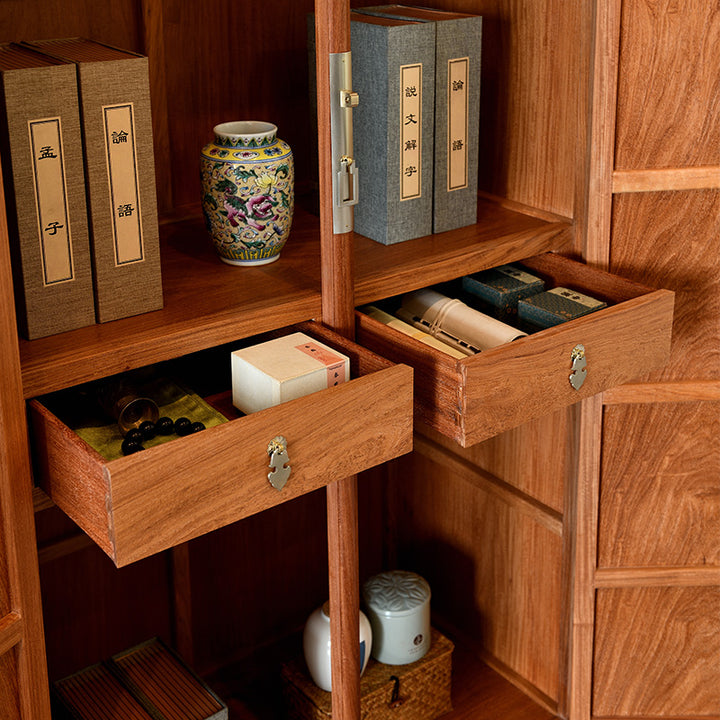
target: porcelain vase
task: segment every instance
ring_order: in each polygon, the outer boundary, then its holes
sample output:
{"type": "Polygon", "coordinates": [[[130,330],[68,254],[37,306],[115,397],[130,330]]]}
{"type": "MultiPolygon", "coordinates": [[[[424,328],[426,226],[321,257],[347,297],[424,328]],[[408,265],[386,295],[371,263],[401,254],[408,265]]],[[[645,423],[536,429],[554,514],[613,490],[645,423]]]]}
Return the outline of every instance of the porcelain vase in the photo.
{"type": "Polygon", "coordinates": [[[219,258],[226,263],[239,266],[267,264],[277,260],[290,232],[294,207],[294,166],[291,148],[286,142],[277,138],[277,127],[272,123],[255,121],[235,121],[214,126],[214,140],[201,150],[202,205],[206,223],[219,258]]]}
{"type": "MultiPolygon", "coordinates": [[[[303,647],[305,659],[313,682],[323,690],[330,692],[332,687],[331,676],[331,649],[329,603],[327,602],[321,607],[316,609],[309,617],[305,625],[303,635],[303,647]]],[[[370,623],[366,615],[360,610],[359,625],[360,659],[361,675],[364,671],[371,653],[372,645],[372,631],[370,623]]]]}

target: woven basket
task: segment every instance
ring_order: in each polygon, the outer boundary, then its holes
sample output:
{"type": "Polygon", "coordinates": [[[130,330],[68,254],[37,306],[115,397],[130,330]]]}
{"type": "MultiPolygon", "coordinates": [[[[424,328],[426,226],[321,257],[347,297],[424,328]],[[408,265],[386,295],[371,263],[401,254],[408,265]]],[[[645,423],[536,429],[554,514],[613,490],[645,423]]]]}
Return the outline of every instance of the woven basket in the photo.
{"type": "MultiPolygon", "coordinates": [[[[433,628],[431,634],[431,647],[425,656],[412,664],[396,666],[379,663],[371,658],[360,682],[360,720],[432,720],[452,710],[451,699],[451,663],[453,643],[433,628]]],[[[290,720],[327,720],[332,717],[331,694],[320,689],[310,679],[303,661],[298,659],[285,664],[282,669],[283,689],[290,720]]]]}

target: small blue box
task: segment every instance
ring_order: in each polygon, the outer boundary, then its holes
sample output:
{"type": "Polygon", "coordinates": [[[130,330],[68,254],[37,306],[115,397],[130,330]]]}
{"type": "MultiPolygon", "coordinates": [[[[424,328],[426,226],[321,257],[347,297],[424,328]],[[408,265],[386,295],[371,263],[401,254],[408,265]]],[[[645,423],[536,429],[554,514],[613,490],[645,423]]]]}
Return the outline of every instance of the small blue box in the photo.
{"type": "Polygon", "coordinates": [[[543,291],[545,287],[542,279],[524,270],[512,265],[504,265],[479,272],[462,278],[462,289],[468,296],[468,302],[475,307],[479,306],[484,311],[499,319],[503,320],[516,314],[519,300],[543,291]]]}
{"type": "Polygon", "coordinates": [[[518,315],[519,319],[539,328],[548,328],[593,312],[607,306],[605,302],[564,287],[557,287],[550,290],[529,297],[518,302],[518,315]]]}

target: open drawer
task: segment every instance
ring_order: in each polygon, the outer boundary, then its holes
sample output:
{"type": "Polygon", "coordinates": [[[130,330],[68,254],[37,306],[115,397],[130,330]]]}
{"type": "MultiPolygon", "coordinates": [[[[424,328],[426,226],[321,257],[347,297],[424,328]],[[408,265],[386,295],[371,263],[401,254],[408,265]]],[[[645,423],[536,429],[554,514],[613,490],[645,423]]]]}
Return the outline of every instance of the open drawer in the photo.
{"type": "Polygon", "coordinates": [[[412,449],[412,368],[392,363],[313,322],[287,328],[277,335],[299,330],[351,357],[351,381],[278,405],[136,453],[108,461],[37,399],[29,402],[38,482],[48,494],[120,567],[404,454],[412,449]],[[278,435],[285,436],[291,474],[285,486],[278,491],[269,483],[269,443],[278,435]]]}
{"type": "Polygon", "coordinates": [[[669,356],[673,314],[674,294],[666,290],[653,290],[555,254],[548,253],[524,260],[520,264],[546,280],[546,287],[566,286],[605,301],[606,308],[469,357],[457,359],[400,332],[360,312],[356,312],[357,341],[380,355],[414,367],[415,413],[422,421],[466,447],[509,429],[642,375],[666,363],[669,356]],[[574,348],[583,345],[587,365],[584,384],[576,390],[570,382],[574,348]]]}

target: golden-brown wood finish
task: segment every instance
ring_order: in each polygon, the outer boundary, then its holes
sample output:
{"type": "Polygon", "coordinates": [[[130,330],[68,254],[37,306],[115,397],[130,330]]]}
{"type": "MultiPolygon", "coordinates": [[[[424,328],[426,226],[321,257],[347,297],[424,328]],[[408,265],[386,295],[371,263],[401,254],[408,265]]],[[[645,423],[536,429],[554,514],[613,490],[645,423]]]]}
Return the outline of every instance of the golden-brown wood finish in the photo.
{"type": "Polygon", "coordinates": [[[415,570],[425,577],[433,589],[433,610],[446,624],[461,628],[464,636],[483,648],[487,656],[525,681],[525,689],[543,702],[556,703],[560,682],[558,674],[561,636],[560,597],[562,538],[545,521],[541,523],[527,509],[531,503],[522,505],[509,495],[488,491],[486,485],[468,481],[468,473],[464,466],[446,466],[445,452],[423,442],[412,457],[413,463],[393,481],[403,510],[398,515],[398,559],[400,566],[415,570]]]}
{"type": "Polygon", "coordinates": [[[365,357],[352,367],[357,376],[345,384],[213,427],[202,433],[151,448],[142,453],[110,461],[104,459],[38,401],[31,402],[40,483],[53,500],[89,534],[120,567],[296,497],[411,450],[411,371],[408,367],[393,366],[336,337],[334,348],[365,357]],[[276,491],[267,480],[267,444],[279,433],[287,438],[293,473],[283,491],[276,491]]]}
{"type": "Polygon", "coordinates": [[[619,55],[616,144],[612,182],[614,197],[609,259],[611,270],[654,286],[676,290],[677,303],[671,359],[666,369],[646,376],[643,383],[611,390],[606,397],[599,516],[596,635],[594,666],[593,713],[599,717],[714,717],[720,712],[720,649],[716,640],[720,578],[717,555],[717,497],[718,435],[717,390],[718,370],[717,231],[717,162],[718,57],[712,50],[720,26],[717,7],[698,2],[632,2],[622,1],[621,35],[612,53],[619,55]],[[633,658],[642,658],[642,673],[633,674],[633,658]]]}
{"type": "MultiPolygon", "coordinates": [[[[685,171],[691,154],[702,168],[718,166],[715,115],[717,73],[712,49],[717,10],[695,0],[685,4],[542,0],[432,0],[431,5],[484,14],[482,188],[530,207],[515,215],[481,210],[481,224],[447,238],[385,249],[355,236],[356,298],[364,302],[529,254],[569,247],[601,267],[610,255],[610,210],[615,120],[614,109],[621,4],[624,12],[623,40],[621,152],[651,159],[626,166],[643,173],[656,156],[681,158],[658,166],[684,170],[675,174],[676,190],[698,182],[706,170],[685,171]],[[688,103],[666,82],[670,76],[688,90],[690,76],[711,102],[688,103]],[[532,208],[556,212],[531,229],[532,208]],[[638,137],[651,138],[646,147],[632,148],[638,137]],[[674,109],[692,107],[687,120],[674,109]],[[705,68],[690,67],[700,57],[705,68]]],[[[463,593],[473,575],[482,578],[482,607],[488,626],[514,629],[489,635],[498,668],[562,713],[565,693],[572,693],[567,708],[572,720],[585,720],[589,712],[588,619],[593,500],[586,495],[596,489],[600,405],[590,399],[580,413],[559,411],[454,456],[417,454],[414,461],[423,488],[416,497],[411,487],[399,493],[399,547],[382,551],[422,570],[442,540],[443,553],[434,561],[444,582],[433,582],[434,601],[476,629],[478,604],[463,593]],[[574,442],[578,422],[586,440],[566,458],[565,445],[574,442]],[[536,626],[549,638],[551,653],[536,646],[536,626]],[[529,534],[546,539],[552,552],[540,552],[529,534]],[[512,551],[509,562],[497,561],[504,542],[512,551]],[[535,452],[538,442],[556,446],[535,452]],[[571,597],[562,587],[574,582],[571,597]]],[[[311,162],[305,47],[305,13],[313,9],[311,0],[277,3],[284,21],[267,33],[268,6],[255,2],[238,4],[223,0],[194,5],[174,0],[120,0],[107,9],[83,0],[29,0],[1,3],[0,13],[12,8],[12,20],[0,24],[9,39],[87,34],[109,43],[150,52],[152,91],[164,84],[167,96],[153,103],[158,157],[168,158],[159,188],[159,205],[177,217],[198,211],[197,155],[216,122],[252,116],[274,121],[295,151],[301,190],[311,162]]],[[[352,308],[347,283],[331,291],[341,307],[321,308],[318,224],[299,210],[291,239],[276,267],[239,274],[237,286],[213,283],[214,273],[226,273],[213,257],[200,221],[166,228],[170,306],[163,313],[21,349],[25,397],[313,317],[329,319],[352,308]],[[196,265],[203,292],[195,292],[188,268],[196,265]],[[191,294],[198,307],[176,304],[191,294]]],[[[253,648],[304,620],[302,613],[326,597],[325,570],[301,563],[302,549],[324,551],[323,505],[315,492],[190,543],[193,596],[187,611],[193,623],[193,651],[204,667],[253,648]],[[301,599],[289,609],[279,603],[284,573],[302,586],[301,599]],[[294,554],[273,546],[275,526],[299,548],[294,554]],[[264,620],[243,635],[242,611],[264,620]],[[223,583],[240,555],[243,560],[227,589],[223,583]]],[[[644,231],[665,209],[647,195],[640,215],[616,204],[617,259],[638,260],[631,276],[652,287],[672,287],[688,298],[679,344],[690,350],[674,356],[673,388],[617,390],[613,404],[677,392],[679,383],[696,382],[682,391],[698,401],[719,375],[704,371],[699,352],[705,316],[709,347],[714,341],[712,300],[702,302],[712,312],[694,317],[689,307],[699,294],[689,288],[703,275],[701,250],[692,261],[644,231]]],[[[97,623],[89,605],[64,616],[56,598],[68,598],[59,569],[65,563],[81,578],[89,549],[46,562],[43,583],[51,620],[52,655],[80,664],[82,658],[62,648],[82,626],[97,632],[121,605],[110,586],[98,594],[114,606],[97,623]]],[[[458,718],[534,717],[526,699],[502,705],[504,694],[473,671],[460,682],[467,699],[458,718]]],[[[713,235],[711,202],[700,208],[698,223],[689,202],[672,239],[679,249],[688,238],[713,235]]],[[[663,582],[646,567],[643,574],[598,576],[603,583],[663,582]]],[[[662,179],[633,176],[647,191],[669,181],[665,171],[662,179]]],[[[608,648],[622,636],[614,624],[604,633],[608,648]]],[[[396,482],[408,484],[407,469],[401,460],[396,482]]],[[[99,659],[106,646],[90,642],[90,653],[99,659]]],[[[15,667],[15,654],[1,658],[2,668],[15,667]]],[[[366,506],[377,507],[382,494],[369,495],[366,506]]],[[[339,267],[349,262],[346,244],[340,251],[339,267]]],[[[130,620],[120,635],[129,639],[133,631],[130,620]]],[[[336,506],[352,507],[352,492],[336,506]]],[[[446,451],[459,448],[436,437],[446,451]]],[[[700,575],[685,570],[683,583],[700,575]]],[[[37,516],[43,526],[53,510],[37,516]]],[[[341,540],[354,536],[340,527],[341,540]]]]}
{"type": "Polygon", "coordinates": [[[701,167],[677,168],[666,168],[642,170],[617,170],[612,173],[612,193],[638,192],[692,190],[714,188],[720,187],[720,166],[703,166],[701,167]]]}
{"type": "Polygon", "coordinates": [[[720,129],[714,120],[720,110],[720,81],[718,57],[715,49],[720,39],[720,11],[715,4],[691,0],[679,4],[671,0],[655,2],[630,2],[624,1],[623,6],[617,109],[617,145],[615,167],[619,169],[670,168],[715,165],[720,164],[720,129]]]}
{"type": "Polygon", "coordinates": [[[593,712],[597,717],[620,716],[717,717],[720,713],[720,686],[717,682],[718,662],[720,655],[720,588],[641,588],[603,589],[598,591],[593,712]]]}
{"type": "Polygon", "coordinates": [[[598,564],[602,567],[691,566],[720,566],[720,452],[715,441],[717,419],[720,415],[720,403],[621,405],[606,407],[604,424],[605,442],[616,450],[603,456],[598,564]]]}
{"type": "Polygon", "coordinates": [[[7,704],[9,717],[14,713],[9,708],[17,707],[21,716],[49,720],[50,712],[37,555],[34,539],[34,520],[29,452],[20,371],[20,360],[16,344],[17,328],[15,318],[3,186],[0,176],[0,364],[2,368],[3,384],[0,401],[0,506],[2,513],[0,520],[0,620],[4,628],[0,635],[2,666],[0,677],[0,708],[7,704]]]}
{"type": "Polygon", "coordinates": [[[467,274],[504,263],[566,246],[570,238],[568,220],[557,217],[535,217],[528,213],[505,207],[495,199],[480,198],[478,210],[478,224],[450,232],[435,234],[409,242],[385,246],[359,235],[355,235],[355,305],[361,305],[383,298],[457,278],[458,270],[467,274]]]}
{"type": "MultiPolygon", "coordinates": [[[[354,338],[353,298],[353,237],[351,232],[335,234],[333,227],[333,209],[335,202],[332,183],[333,165],[330,122],[331,104],[338,102],[338,97],[331,94],[330,81],[330,58],[350,51],[349,3],[324,3],[317,0],[315,4],[315,34],[319,177],[326,181],[321,183],[319,197],[321,253],[322,308],[323,322],[345,337],[354,338]]],[[[359,610],[359,576],[357,510],[357,478],[338,475],[327,487],[327,513],[331,639],[334,651],[331,655],[333,685],[332,708],[333,716],[345,720],[356,720],[360,716],[359,694],[360,659],[356,638],[356,629],[359,610]]]]}
{"type": "Polygon", "coordinates": [[[615,404],[645,402],[676,402],[713,401],[720,400],[720,381],[698,381],[689,380],[677,382],[627,384],[606,392],[603,397],[604,404],[615,404]]]}
{"type": "Polygon", "coordinates": [[[560,707],[561,715],[577,720],[587,720],[591,715],[591,702],[593,675],[593,641],[595,614],[595,588],[594,584],[597,537],[598,488],[600,471],[601,435],[602,395],[595,395],[572,407],[570,412],[572,429],[568,436],[569,472],[565,485],[565,523],[563,539],[563,616],[565,628],[561,674],[564,684],[560,707]]]}
{"type": "Polygon", "coordinates": [[[466,446],[591,396],[607,388],[645,374],[648,369],[662,365],[668,358],[673,301],[672,293],[647,289],[568,259],[548,254],[524,260],[524,265],[546,279],[548,286],[569,286],[607,300],[608,308],[470,357],[457,360],[362,314],[357,314],[358,336],[362,342],[384,356],[413,365],[416,369],[415,382],[416,413],[425,422],[466,446]],[[588,369],[585,384],[578,391],[570,385],[571,352],[579,342],[585,346],[588,369]]]}
{"type": "Polygon", "coordinates": [[[666,368],[649,376],[652,381],[701,380],[720,380],[720,298],[716,290],[720,277],[719,247],[720,227],[720,191],[716,190],[627,194],[616,197],[614,205],[611,270],[625,277],[674,290],[677,296],[671,358],[666,368]],[[640,244],[636,243],[638,235],[645,240],[640,244]]]}
{"type": "Polygon", "coordinates": [[[496,478],[502,478],[502,482],[535,500],[561,516],[564,510],[564,482],[549,482],[545,472],[550,468],[560,476],[569,471],[566,448],[556,440],[560,436],[564,437],[570,429],[570,418],[567,410],[560,410],[553,414],[524,424],[520,427],[507,431],[487,440],[465,448],[460,447],[457,443],[426,425],[418,425],[416,431],[451,452],[457,460],[461,459],[496,478]]]}

